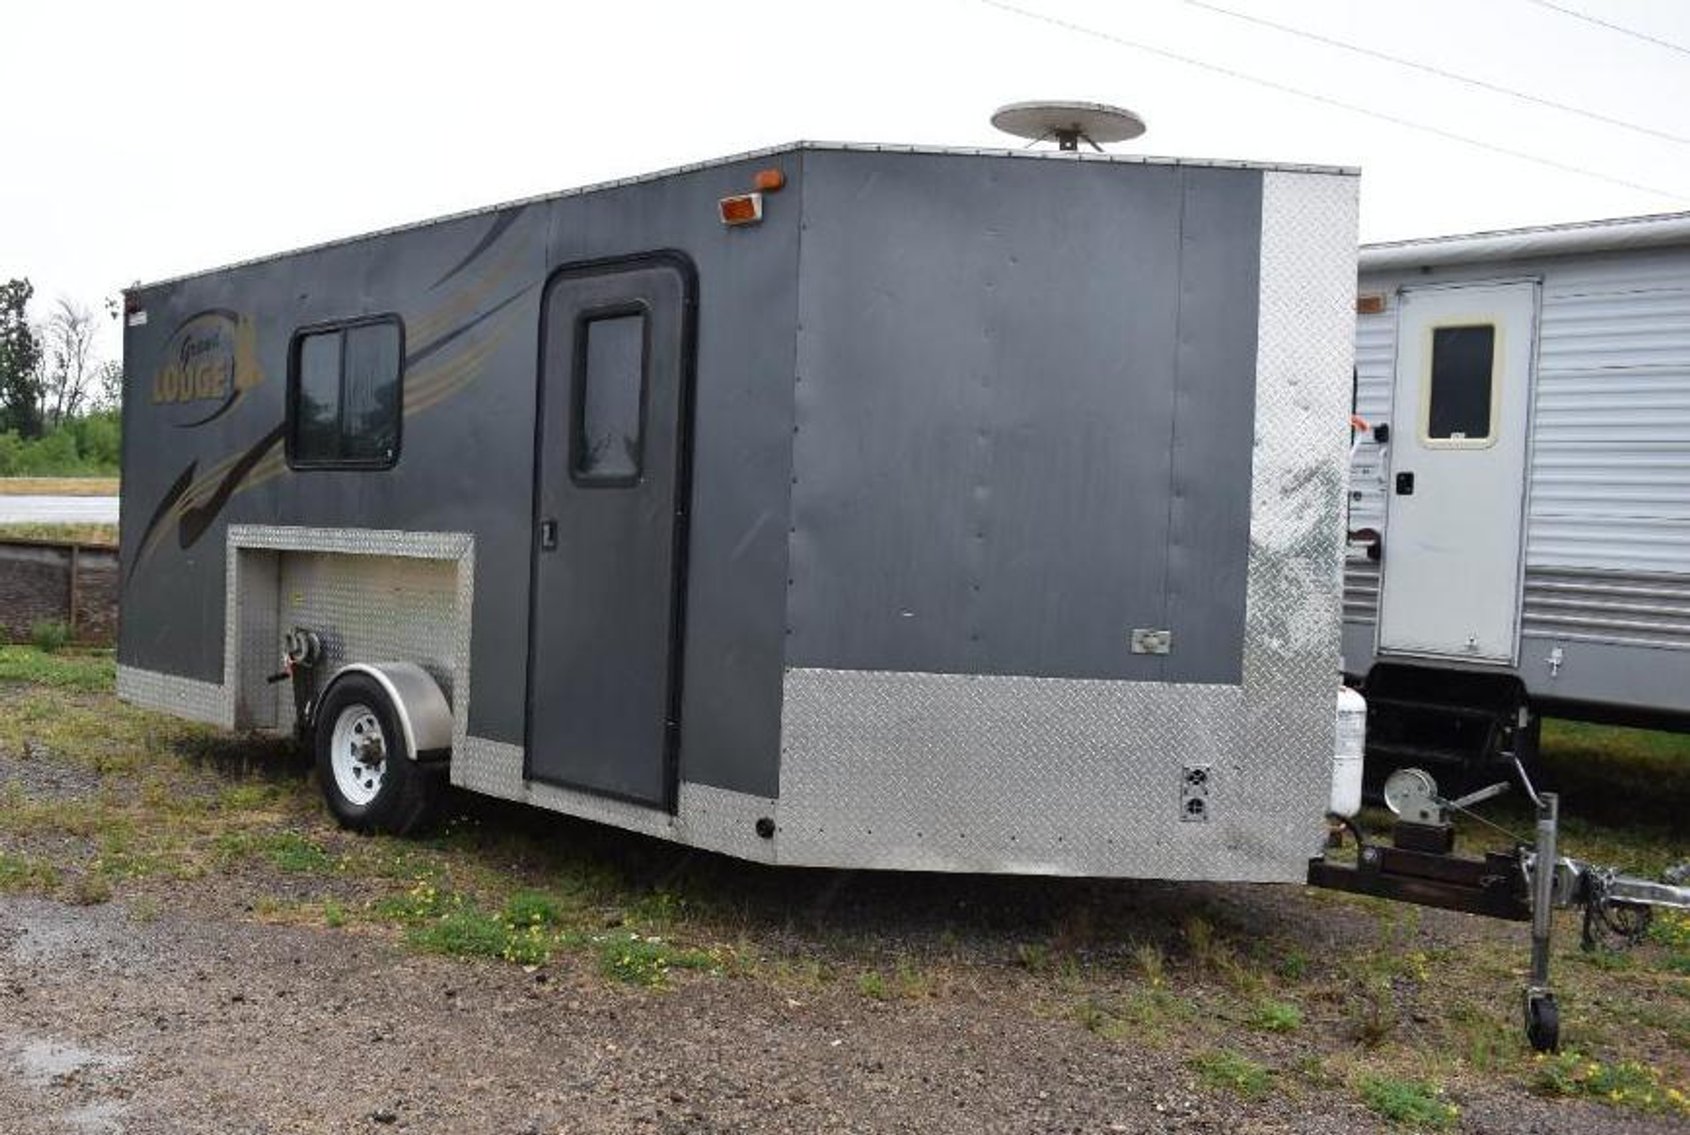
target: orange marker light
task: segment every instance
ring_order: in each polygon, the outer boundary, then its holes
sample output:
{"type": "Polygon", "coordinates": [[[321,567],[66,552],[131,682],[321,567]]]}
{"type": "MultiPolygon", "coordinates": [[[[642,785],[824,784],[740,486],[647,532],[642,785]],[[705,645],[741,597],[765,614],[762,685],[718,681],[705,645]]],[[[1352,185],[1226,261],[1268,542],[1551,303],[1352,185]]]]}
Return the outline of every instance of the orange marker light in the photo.
{"type": "Polygon", "coordinates": [[[1358,295],[1356,302],[1356,313],[1361,314],[1378,314],[1384,312],[1386,308],[1386,297],[1382,294],[1375,293],[1358,295]]]}
{"type": "Polygon", "coordinates": [[[719,215],[723,224],[729,226],[737,226],[757,223],[762,219],[763,211],[762,193],[750,193],[722,198],[718,203],[719,215]]]}
{"type": "Polygon", "coordinates": [[[780,190],[786,185],[786,178],[783,171],[777,168],[767,168],[757,172],[754,177],[754,186],[756,190],[764,192],[775,192],[780,190]]]}

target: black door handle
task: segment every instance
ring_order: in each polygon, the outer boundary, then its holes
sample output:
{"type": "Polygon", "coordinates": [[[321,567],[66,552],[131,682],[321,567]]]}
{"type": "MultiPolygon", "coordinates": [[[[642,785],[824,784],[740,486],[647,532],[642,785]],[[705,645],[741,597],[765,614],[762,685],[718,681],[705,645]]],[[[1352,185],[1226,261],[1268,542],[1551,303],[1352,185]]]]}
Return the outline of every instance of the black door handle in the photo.
{"type": "Polygon", "coordinates": [[[540,550],[545,551],[557,550],[558,542],[558,522],[554,519],[549,519],[541,522],[539,536],[540,550]]]}
{"type": "Polygon", "coordinates": [[[1395,491],[1397,495],[1414,495],[1414,472],[1400,472],[1395,475],[1395,491]]]}

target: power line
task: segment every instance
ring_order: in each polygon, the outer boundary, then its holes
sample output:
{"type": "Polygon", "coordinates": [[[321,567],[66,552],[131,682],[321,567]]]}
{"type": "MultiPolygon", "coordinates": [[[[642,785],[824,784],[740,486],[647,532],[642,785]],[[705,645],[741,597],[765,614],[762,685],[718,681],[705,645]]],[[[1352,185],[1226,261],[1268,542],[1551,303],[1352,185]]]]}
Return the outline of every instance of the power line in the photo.
{"type": "Polygon", "coordinates": [[[1393,64],[1550,109],[1575,115],[1610,126],[1681,144],[1690,144],[1690,137],[1612,117],[1596,112],[1384,52],[1211,3],[1201,0],[1183,0],[1190,6],[1393,64]]]}
{"type": "Polygon", "coordinates": [[[1144,43],[998,0],[977,0],[984,5],[1086,36],[1105,41],[1317,103],[1334,107],[1399,126],[1531,163],[1676,201],[1689,199],[1685,194],[1627,180],[1584,167],[1508,148],[1438,127],[1413,121],[1314,92],[1144,43]]]}
{"type": "Polygon", "coordinates": [[[1526,0],[1528,2],[1578,20],[1685,55],[1690,55],[1690,48],[1628,27],[1622,26],[1548,0],[1526,0]]]}

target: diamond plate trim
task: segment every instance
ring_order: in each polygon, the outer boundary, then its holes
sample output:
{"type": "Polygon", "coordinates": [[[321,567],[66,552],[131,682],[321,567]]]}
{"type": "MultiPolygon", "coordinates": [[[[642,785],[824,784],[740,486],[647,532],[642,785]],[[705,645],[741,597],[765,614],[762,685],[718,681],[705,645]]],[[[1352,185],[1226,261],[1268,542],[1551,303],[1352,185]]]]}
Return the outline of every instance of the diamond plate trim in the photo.
{"type": "Polygon", "coordinates": [[[1316,845],[1329,791],[1339,630],[1342,503],[1348,457],[1343,444],[1352,344],[1357,186],[1354,179],[1307,173],[1264,172],[1256,400],[1243,679],[1238,687],[1016,677],[789,670],[784,681],[779,862],[817,865],[1238,880],[1299,880],[1316,845]],[[1188,765],[1211,766],[1208,823],[1180,822],[1180,775],[1188,765]]]}
{"type": "MultiPolygon", "coordinates": [[[[1179,822],[1183,766],[1231,763],[1245,696],[1240,687],[1046,678],[793,669],[785,676],[779,862],[824,866],[1077,875],[1131,875],[1165,860],[1214,860],[1217,829],[1246,842],[1237,807],[1228,807],[1225,776],[1216,771],[1213,822],[1201,828],[1179,822]]],[[[1215,866],[1229,877],[1252,877],[1249,858],[1224,857],[1215,866]]]]}
{"type": "Polygon", "coordinates": [[[552,785],[523,780],[523,747],[469,735],[455,749],[451,765],[451,783],[467,790],[524,803],[652,836],[760,862],[774,863],[780,836],[766,840],[756,835],[756,823],[761,817],[778,818],[774,800],[686,782],[680,784],[676,814],[552,785]]]}
{"type": "Polygon", "coordinates": [[[227,728],[233,727],[231,708],[220,685],[119,664],[117,668],[116,687],[119,700],[135,706],[227,728]]]}

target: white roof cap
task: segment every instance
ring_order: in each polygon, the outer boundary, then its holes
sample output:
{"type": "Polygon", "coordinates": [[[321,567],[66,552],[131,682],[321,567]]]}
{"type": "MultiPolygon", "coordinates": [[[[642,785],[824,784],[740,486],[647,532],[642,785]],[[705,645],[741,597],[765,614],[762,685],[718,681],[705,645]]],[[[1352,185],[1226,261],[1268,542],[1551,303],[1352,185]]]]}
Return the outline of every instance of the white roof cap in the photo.
{"type": "Polygon", "coordinates": [[[1567,254],[1588,253],[1690,244],[1690,211],[1484,232],[1364,245],[1359,252],[1359,266],[1362,271],[1404,269],[1477,262],[1513,260],[1567,254]]]}

